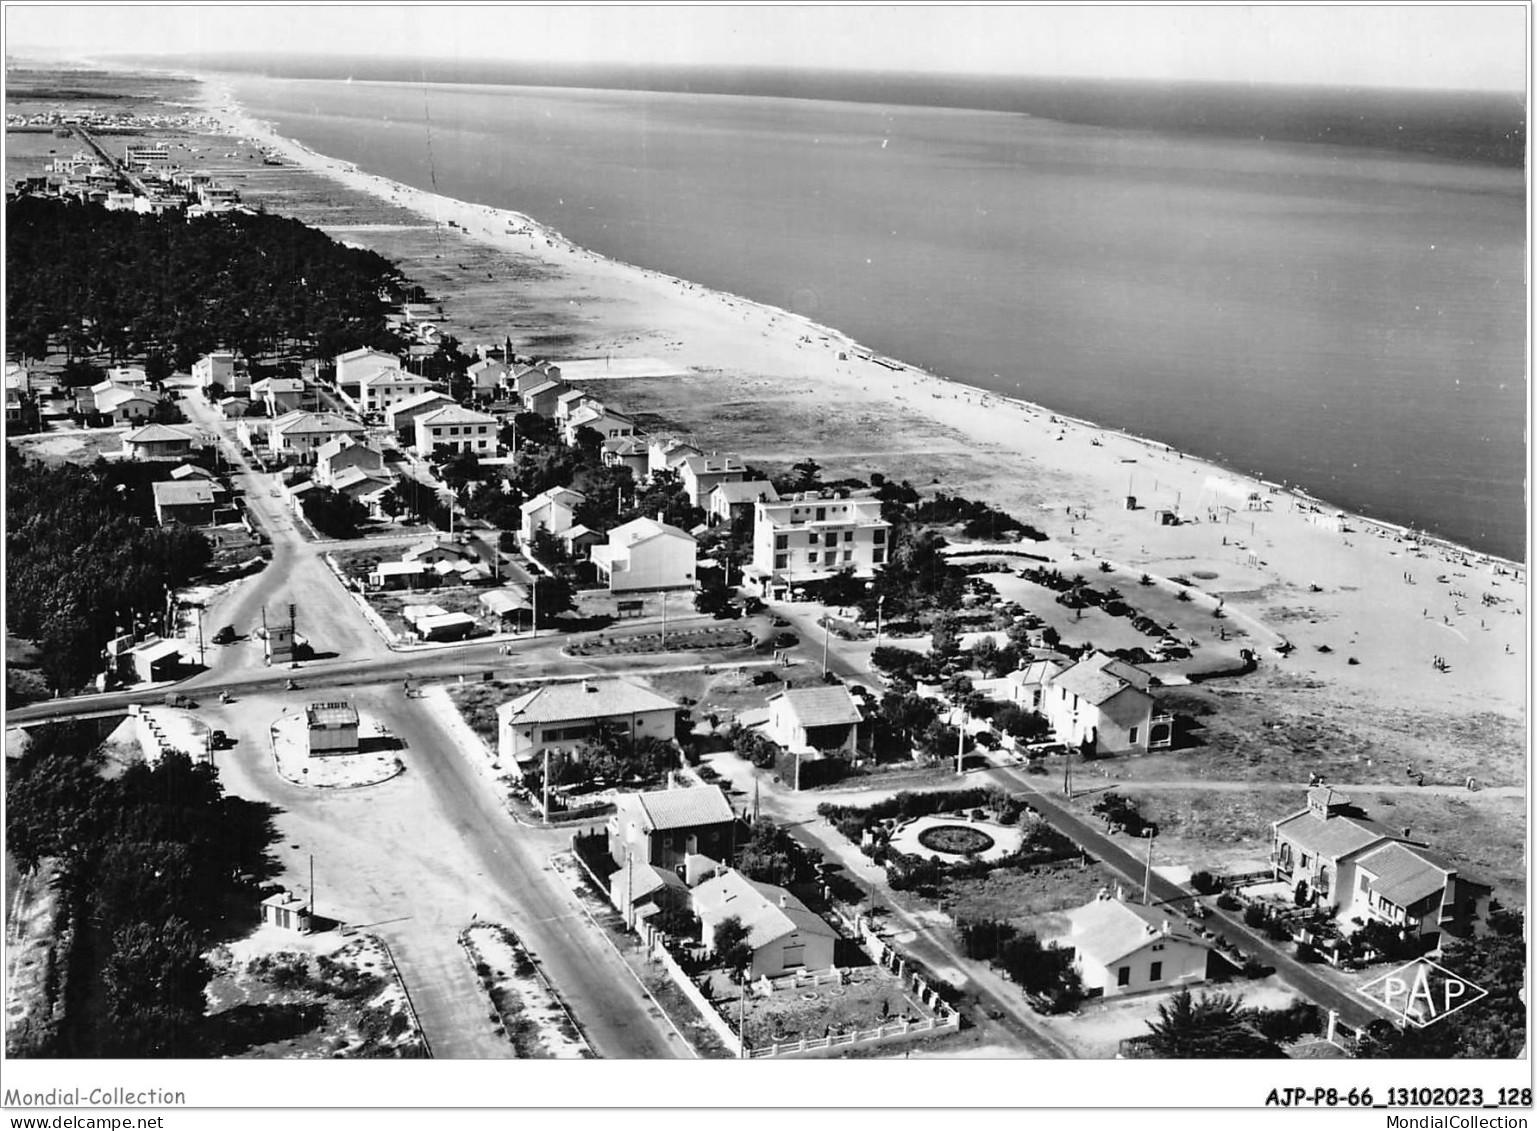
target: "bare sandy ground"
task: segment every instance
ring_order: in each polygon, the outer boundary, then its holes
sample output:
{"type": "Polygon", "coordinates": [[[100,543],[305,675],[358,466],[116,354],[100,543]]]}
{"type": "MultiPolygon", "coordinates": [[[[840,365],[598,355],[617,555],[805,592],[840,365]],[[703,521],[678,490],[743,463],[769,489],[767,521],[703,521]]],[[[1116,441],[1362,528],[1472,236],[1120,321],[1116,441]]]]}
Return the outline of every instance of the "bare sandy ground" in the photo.
{"type": "MultiPolygon", "coordinates": [[[[1202,750],[1189,751],[1172,777],[1297,778],[1300,787],[1326,746],[1352,751],[1328,765],[1337,782],[1401,785],[1404,764],[1429,765],[1434,779],[1455,782],[1460,761],[1488,782],[1525,782],[1528,643],[1526,569],[1347,516],[1339,529],[1334,508],[1135,437],[1064,418],[1042,407],[945,380],[871,353],[837,332],[781,310],[595,255],[520,214],[425,193],[312,152],[246,117],[211,83],[208,104],[231,133],[279,152],[301,169],[278,171],[276,211],[289,204],[306,219],[387,254],[443,301],[452,333],[471,343],[511,336],[520,348],[559,359],[643,425],[686,433],[707,450],[732,451],[771,469],[811,455],[833,476],[877,472],[993,502],[1049,533],[1050,541],[1031,548],[1092,579],[1101,560],[1159,579],[1186,577],[1199,605],[1221,611],[1261,649],[1260,671],[1230,686],[1260,736],[1274,720],[1310,719],[1318,738],[1308,758],[1291,757],[1284,741],[1247,768],[1231,757],[1221,776],[1191,771],[1202,750]],[[1186,517],[1178,526],[1160,524],[1163,509],[1186,517]]],[[[1524,818],[1507,814],[1522,827],[1502,830],[1523,841],[1524,818]]],[[[247,187],[258,194],[263,180],[253,173],[247,187]]]]}

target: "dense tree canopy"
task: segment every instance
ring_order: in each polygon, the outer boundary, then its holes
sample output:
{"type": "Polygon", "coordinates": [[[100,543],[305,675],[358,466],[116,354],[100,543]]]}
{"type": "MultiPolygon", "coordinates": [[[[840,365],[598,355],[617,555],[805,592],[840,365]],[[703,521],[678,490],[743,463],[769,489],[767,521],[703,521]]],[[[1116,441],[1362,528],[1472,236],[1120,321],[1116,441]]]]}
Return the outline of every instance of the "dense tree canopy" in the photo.
{"type": "Polygon", "coordinates": [[[152,615],[165,609],[167,589],[183,586],[207,566],[212,554],[206,538],[196,530],[182,526],[156,527],[131,513],[104,473],[91,469],[27,464],[8,452],[6,563],[7,626],[10,633],[39,642],[44,673],[52,687],[66,689],[80,686],[101,668],[101,651],[120,626],[136,615],[152,615]]]}
{"type": "Polygon", "coordinates": [[[101,351],[117,359],[163,353],[180,369],[214,348],[231,347],[251,357],[333,355],[361,345],[394,345],[383,323],[388,300],[403,284],[397,268],[375,252],[345,246],[301,222],[272,215],[235,213],[191,219],[175,214],[151,216],[46,198],[18,197],[6,203],[6,320],[13,352],[26,357],[46,356],[51,342],[72,354],[101,351]]]}
{"type": "Polygon", "coordinates": [[[267,851],[275,835],[269,807],[224,795],[213,767],[172,750],[153,765],[137,762],[116,778],[100,777],[101,754],[90,725],[77,723],[37,728],[25,753],[9,765],[6,777],[7,848],[22,869],[49,858],[58,863],[57,885],[69,924],[67,1001],[62,1028],[40,1037],[34,1033],[23,1048],[26,1055],[92,1056],[207,1055],[198,1037],[203,1015],[203,992],[211,973],[201,955],[222,927],[232,893],[246,892],[275,870],[267,851]],[[106,1018],[82,1006],[99,992],[106,1018]]]}

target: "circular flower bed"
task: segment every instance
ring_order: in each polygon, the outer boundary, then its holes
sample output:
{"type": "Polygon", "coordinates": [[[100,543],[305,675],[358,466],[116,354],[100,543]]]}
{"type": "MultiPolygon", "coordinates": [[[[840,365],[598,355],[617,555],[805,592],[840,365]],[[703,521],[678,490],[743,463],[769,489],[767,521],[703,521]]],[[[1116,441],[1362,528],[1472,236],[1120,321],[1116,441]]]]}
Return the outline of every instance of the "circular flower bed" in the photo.
{"type": "Polygon", "coordinates": [[[994,838],[981,830],[969,826],[948,824],[929,827],[918,833],[918,843],[932,851],[962,856],[986,851],[995,845],[994,838]]]}

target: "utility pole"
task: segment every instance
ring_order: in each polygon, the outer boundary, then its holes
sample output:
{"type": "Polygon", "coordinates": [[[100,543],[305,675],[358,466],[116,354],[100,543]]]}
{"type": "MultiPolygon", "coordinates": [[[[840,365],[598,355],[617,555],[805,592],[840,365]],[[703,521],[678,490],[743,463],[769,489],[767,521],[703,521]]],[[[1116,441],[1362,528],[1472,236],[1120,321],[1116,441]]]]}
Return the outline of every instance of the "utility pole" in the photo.
{"type": "Polygon", "coordinates": [[[550,787],[550,764],[549,747],[544,749],[542,782],[543,802],[543,823],[547,825],[549,821],[550,787]]]}
{"type": "Polygon", "coordinates": [[[1072,744],[1068,743],[1065,751],[1063,793],[1068,800],[1073,798],[1072,777],[1072,744]]]}
{"type": "Polygon", "coordinates": [[[662,607],[662,625],[661,634],[662,649],[665,654],[667,639],[668,615],[668,599],[669,591],[665,589],[661,593],[662,607]]]}
{"type": "Polygon", "coordinates": [[[199,660],[199,666],[206,667],[202,619],[203,607],[200,605],[196,607],[198,634],[199,660]]]}
{"type": "Polygon", "coordinates": [[[1150,829],[1148,835],[1148,842],[1142,901],[1143,905],[1147,907],[1149,900],[1149,894],[1151,870],[1151,863],[1153,852],[1153,843],[1155,839],[1150,829]]]}
{"type": "Polygon", "coordinates": [[[956,772],[959,776],[964,773],[964,750],[966,727],[970,714],[963,709],[961,715],[961,719],[958,729],[958,737],[956,761],[956,772]]]}
{"type": "Polygon", "coordinates": [[[310,914],[311,928],[313,929],[315,923],[316,913],[316,905],[314,875],[314,858],[312,852],[309,856],[309,869],[310,875],[309,884],[310,904],[309,908],[310,914]]]}
{"type": "Polygon", "coordinates": [[[882,620],[884,601],[884,596],[880,596],[877,602],[876,632],[875,639],[875,647],[879,648],[881,644],[882,620]]]}
{"type": "Polygon", "coordinates": [[[532,603],[532,639],[537,639],[538,629],[538,609],[537,592],[539,577],[536,572],[530,575],[530,584],[532,603]]]}
{"type": "Polygon", "coordinates": [[[824,636],[824,644],[822,658],[822,673],[824,681],[828,673],[829,649],[830,627],[830,614],[824,610],[823,618],[824,636]]]}

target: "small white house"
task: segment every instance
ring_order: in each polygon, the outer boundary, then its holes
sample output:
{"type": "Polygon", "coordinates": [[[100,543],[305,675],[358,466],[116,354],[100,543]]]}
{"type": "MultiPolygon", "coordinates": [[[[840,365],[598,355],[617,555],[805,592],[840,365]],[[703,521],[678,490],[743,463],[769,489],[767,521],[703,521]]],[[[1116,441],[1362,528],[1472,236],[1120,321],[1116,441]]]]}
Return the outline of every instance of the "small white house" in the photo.
{"type": "Polygon", "coordinates": [[[1172,723],[1160,715],[1164,730],[1158,737],[1153,734],[1155,699],[1149,690],[1153,678],[1143,670],[1098,651],[1055,675],[1046,687],[1040,709],[1051,724],[1058,741],[1074,746],[1091,744],[1096,752],[1108,754],[1146,752],[1152,744],[1167,745],[1172,723]]]}
{"type": "Polygon", "coordinates": [[[520,539],[524,545],[530,545],[537,531],[543,529],[553,535],[560,535],[574,526],[574,509],[587,500],[582,493],[569,488],[557,487],[547,490],[523,503],[520,508],[521,516],[520,539]]]}
{"type": "Polygon", "coordinates": [[[1170,918],[1168,910],[1128,903],[1118,898],[1102,897],[1069,912],[1073,930],[1065,942],[1074,949],[1076,963],[1085,989],[1101,991],[1105,997],[1190,985],[1206,980],[1210,949],[1196,934],[1170,918]]]}
{"type": "Polygon", "coordinates": [[[822,919],[782,887],[750,880],[732,869],[695,887],[692,894],[694,910],[701,923],[701,943],[711,949],[717,925],[734,917],[747,930],[746,943],[752,953],[748,970],[750,979],[771,978],[802,970],[826,970],[832,967],[837,933],[822,919]]]}
{"type": "Polygon", "coordinates": [[[600,579],[605,582],[611,592],[630,592],[694,587],[697,564],[697,546],[695,538],[686,531],[653,519],[640,518],[610,530],[608,545],[594,545],[589,553],[600,579]]]}

